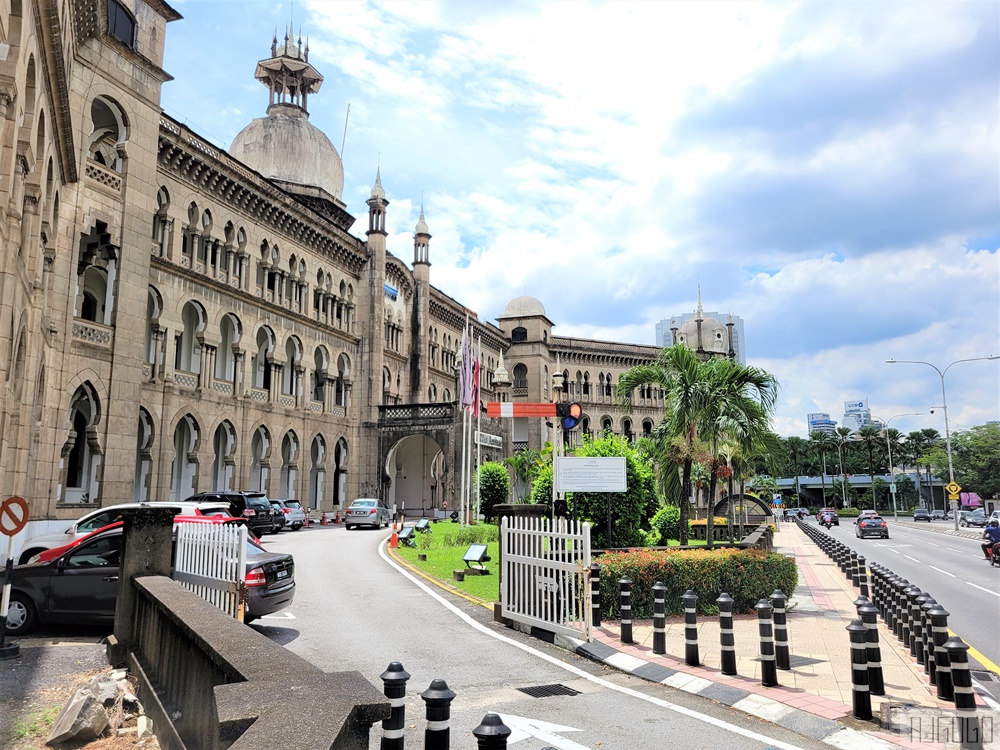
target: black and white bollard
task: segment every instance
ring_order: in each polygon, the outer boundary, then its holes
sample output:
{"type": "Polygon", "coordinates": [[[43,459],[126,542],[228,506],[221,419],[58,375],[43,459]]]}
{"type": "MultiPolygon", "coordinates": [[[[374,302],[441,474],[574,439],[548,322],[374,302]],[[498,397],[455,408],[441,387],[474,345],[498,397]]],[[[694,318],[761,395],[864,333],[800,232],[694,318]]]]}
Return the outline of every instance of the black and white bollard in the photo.
{"type": "Polygon", "coordinates": [[[625,577],[619,580],[620,594],[621,624],[621,632],[620,639],[622,644],[631,644],[633,641],[631,607],[631,586],[632,582],[629,578],[625,577]]]}
{"type": "Polygon", "coordinates": [[[904,651],[909,651],[912,643],[912,626],[911,599],[920,591],[917,587],[911,584],[906,587],[901,593],[900,606],[903,618],[900,639],[904,651]]]}
{"type": "Polygon", "coordinates": [[[869,587],[868,567],[865,557],[859,554],[858,559],[858,567],[859,587],[861,596],[868,597],[870,596],[869,587]]]}
{"type": "Polygon", "coordinates": [[[982,728],[976,712],[976,702],[972,684],[972,680],[968,665],[968,646],[961,638],[954,636],[943,645],[949,656],[951,676],[959,734],[960,746],[962,750],[981,750],[983,743],[982,728]]]}
{"type": "Polygon", "coordinates": [[[480,725],[473,729],[473,736],[477,739],[477,750],[506,750],[509,736],[512,730],[505,725],[499,715],[494,713],[489,713],[484,716],[480,725]]]}
{"type": "Polygon", "coordinates": [[[773,613],[773,625],[775,645],[775,661],[777,669],[790,670],[790,658],[788,642],[786,611],[786,598],[782,590],[775,590],[769,598],[773,613]]]}
{"type": "Polygon", "coordinates": [[[755,608],[758,615],[758,621],[760,641],[761,683],[763,687],[774,687],[779,685],[776,671],[772,622],[772,607],[766,599],[760,599],[755,608]]]}
{"type": "Polygon", "coordinates": [[[735,646],[733,622],[733,599],[723,591],[717,599],[717,605],[719,609],[719,617],[721,652],[721,670],[724,675],[733,676],[737,674],[737,665],[735,653],[735,646]]]}
{"type": "Polygon", "coordinates": [[[697,605],[698,597],[692,590],[688,590],[681,597],[684,609],[685,625],[685,663],[689,666],[700,666],[697,623],[697,605]]]}
{"type": "Polygon", "coordinates": [[[881,662],[877,618],[877,610],[873,605],[867,603],[858,608],[859,617],[866,628],[866,653],[869,688],[870,694],[877,695],[885,695],[884,679],[881,662]]]}
{"type": "Polygon", "coordinates": [[[450,742],[450,705],[456,695],[447,685],[444,679],[433,679],[428,689],[420,694],[425,703],[426,722],[424,750],[449,750],[450,742]]]}
{"type": "Polygon", "coordinates": [[[906,579],[898,578],[894,584],[894,615],[896,619],[894,630],[894,634],[902,643],[904,626],[908,631],[908,607],[906,604],[905,591],[910,585],[906,579]]]}
{"type": "Polygon", "coordinates": [[[919,604],[920,598],[925,595],[918,587],[913,586],[908,597],[909,609],[910,636],[908,645],[911,656],[917,658],[918,662],[922,662],[922,642],[920,646],[921,652],[919,658],[917,651],[917,643],[922,640],[921,612],[919,608],[919,604]]]}
{"type": "Polygon", "coordinates": [[[943,700],[952,701],[954,696],[949,653],[944,647],[948,639],[947,618],[949,614],[939,603],[929,610],[928,614],[930,618],[934,643],[934,671],[937,697],[943,700]]]}
{"type": "Polygon", "coordinates": [[[404,739],[403,732],[405,724],[405,698],[407,682],[411,676],[405,670],[400,662],[393,662],[388,665],[387,670],[380,675],[384,688],[384,694],[389,701],[391,709],[389,718],[382,721],[383,732],[379,750],[404,750],[404,739]]]}
{"type": "Polygon", "coordinates": [[[860,620],[854,619],[846,628],[849,633],[851,646],[853,717],[867,721],[872,718],[871,700],[869,688],[869,676],[867,662],[867,626],[860,620]]]}
{"type": "Polygon", "coordinates": [[[653,587],[654,601],[653,624],[653,653],[659,655],[664,655],[666,651],[665,628],[665,596],[667,588],[663,583],[658,581],[653,587]]]}
{"type": "Polygon", "coordinates": [[[853,588],[860,588],[859,556],[856,551],[852,550],[850,553],[850,577],[853,588]]]}
{"type": "Polygon", "coordinates": [[[601,627],[601,602],[600,579],[600,565],[596,563],[592,563],[590,570],[591,598],[592,620],[592,627],[601,627]]]}
{"type": "Polygon", "coordinates": [[[938,604],[935,599],[928,594],[926,600],[920,605],[923,636],[923,665],[924,671],[929,677],[930,685],[936,685],[936,678],[934,666],[934,646],[932,626],[929,614],[929,611],[938,604]]]}

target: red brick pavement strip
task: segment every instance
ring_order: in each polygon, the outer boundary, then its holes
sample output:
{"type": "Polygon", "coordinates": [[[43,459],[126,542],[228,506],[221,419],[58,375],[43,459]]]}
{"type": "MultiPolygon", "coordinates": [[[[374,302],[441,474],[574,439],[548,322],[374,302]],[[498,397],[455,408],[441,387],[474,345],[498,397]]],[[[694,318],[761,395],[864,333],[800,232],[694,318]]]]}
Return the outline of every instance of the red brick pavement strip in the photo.
{"type": "Polygon", "coordinates": [[[816,604],[821,607],[828,610],[834,610],[836,609],[831,599],[826,590],[822,587],[811,566],[807,564],[803,564],[807,557],[805,551],[799,547],[795,547],[794,551],[796,559],[799,563],[799,568],[811,596],[816,604]]]}

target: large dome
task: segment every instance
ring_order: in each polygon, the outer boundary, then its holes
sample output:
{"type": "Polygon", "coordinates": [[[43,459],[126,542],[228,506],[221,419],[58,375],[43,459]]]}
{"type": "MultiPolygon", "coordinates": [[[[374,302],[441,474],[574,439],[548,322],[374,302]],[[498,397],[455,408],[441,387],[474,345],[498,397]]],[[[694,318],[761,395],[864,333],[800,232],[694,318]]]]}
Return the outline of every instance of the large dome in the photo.
{"type": "Polygon", "coordinates": [[[546,315],[545,309],[539,300],[530,296],[519,296],[508,303],[501,318],[513,317],[544,316],[546,315]]]}
{"type": "Polygon", "coordinates": [[[267,178],[295,184],[321,188],[339,200],[342,194],[344,178],[341,158],[327,136],[307,120],[308,115],[300,108],[288,105],[271,105],[267,117],[255,119],[236,136],[228,150],[231,155],[267,178]]]}

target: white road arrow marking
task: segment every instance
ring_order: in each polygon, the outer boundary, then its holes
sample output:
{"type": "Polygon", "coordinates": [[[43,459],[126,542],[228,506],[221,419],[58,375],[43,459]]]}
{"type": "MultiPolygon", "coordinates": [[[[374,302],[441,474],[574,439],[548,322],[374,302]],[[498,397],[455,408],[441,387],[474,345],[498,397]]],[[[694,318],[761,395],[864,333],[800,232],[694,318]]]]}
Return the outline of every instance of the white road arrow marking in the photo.
{"type": "Polygon", "coordinates": [[[512,715],[500,714],[505,725],[512,730],[507,745],[533,737],[542,741],[559,750],[590,750],[589,747],[560,736],[558,733],[573,732],[578,732],[582,730],[534,719],[512,715]]]}

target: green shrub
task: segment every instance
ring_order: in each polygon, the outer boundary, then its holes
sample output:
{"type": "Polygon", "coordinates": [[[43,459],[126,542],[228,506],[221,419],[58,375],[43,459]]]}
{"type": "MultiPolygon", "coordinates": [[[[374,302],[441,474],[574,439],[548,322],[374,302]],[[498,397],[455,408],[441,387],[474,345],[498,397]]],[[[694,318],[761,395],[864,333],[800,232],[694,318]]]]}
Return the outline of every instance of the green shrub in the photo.
{"type": "Polygon", "coordinates": [[[680,598],[689,588],[699,596],[698,612],[709,615],[718,613],[716,599],[724,591],[734,600],[734,613],[753,613],[756,604],[778,588],[790,597],[798,582],[798,569],[793,559],[780,554],[751,549],[720,549],[715,551],[689,550],[670,551],[648,550],[607,553],[596,560],[600,567],[602,614],[612,620],[620,617],[620,579],[627,576],[632,582],[631,593],[633,619],[649,619],[653,613],[653,586],[659,580],[667,587],[665,604],[667,614],[683,614],[683,606],[680,598]]]}
{"type": "Polygon", "coordinates": [[[674,506],[664,506],[657,511],[651,521],[651,528],[659,532],[660,538],[660,543],[665,544],[667,539],[679,539],[680,509],[674,506]]]}
{"type": "Polygon", "coordinates": [[[860,514],[860,509],[851,507],[853,508],[845,508],[837,511],[838,516],[843,517],[850,517],[848,518],[858,517],[860,514]]]}
{"type": "Polygon", "coordinates": [[[502,464],[495,462],[485,462],[480,466],[478,479],[480,511],[485,519],[490,520],[495,519],[494,505],[508,503],[510,492],[510,478],[507,470],[502,464]]]}

